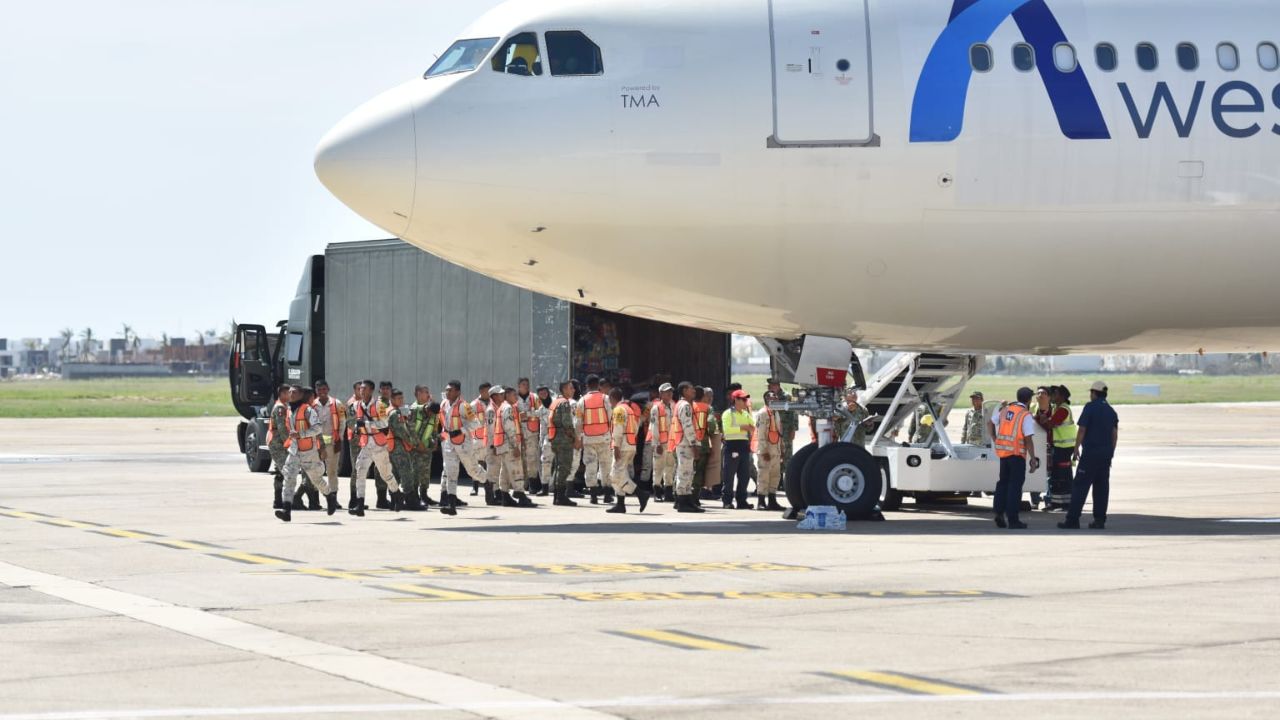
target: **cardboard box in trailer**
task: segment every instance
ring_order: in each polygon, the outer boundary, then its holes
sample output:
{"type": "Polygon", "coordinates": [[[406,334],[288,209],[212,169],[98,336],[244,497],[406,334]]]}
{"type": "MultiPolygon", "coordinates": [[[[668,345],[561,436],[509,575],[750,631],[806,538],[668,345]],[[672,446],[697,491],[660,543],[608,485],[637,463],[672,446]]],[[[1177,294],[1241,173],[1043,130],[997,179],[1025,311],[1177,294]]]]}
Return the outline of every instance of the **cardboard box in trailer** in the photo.
{"type": "Polygon", "coordinates": [[[365,379],[389,380],[410,394],[416,384],[427,384],[438,399],[447,380],[460,380],[466,397],[474,397],[480,382],[511,383],[528,376],[535,387],[591,374],[608,375],[642,389],[659,380],[689,380],[719,389],[730,383],[730,336],[616,314],[526,291],[459,267],[396,239],[330,245],[324,254],[308,258],[287,318],[274,325],[238,324],[231,352],[230,385],[232,400],[244,420],[237,427],[237,442],[252,472],[268,472],[270,461],[266,448],[266,416],[280,384],[312,385],[317,379],[327,379],[336,398],[347,399],[352,383],[365,379]]]}

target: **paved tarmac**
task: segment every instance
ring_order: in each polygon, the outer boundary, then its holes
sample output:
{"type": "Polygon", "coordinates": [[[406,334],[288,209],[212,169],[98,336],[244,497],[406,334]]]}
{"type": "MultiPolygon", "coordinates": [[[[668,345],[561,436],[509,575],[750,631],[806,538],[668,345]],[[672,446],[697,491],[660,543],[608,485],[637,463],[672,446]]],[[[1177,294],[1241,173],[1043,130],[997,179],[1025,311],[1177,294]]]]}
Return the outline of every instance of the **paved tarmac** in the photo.
{"type": "Polygon", "coordinates": [[[1107,531],[1058,531],[1056,514],[1033,513],[1028,532],[998,531],[984,499],[966,507],[914,508],[835,534],[802,533],[770,512],[716,511],[698,517],[675,514],[667,504],[617,518],[599,507],[506,509],[473,505],[460,514],[371,512],[367,518],[300,512],[289,526],[271,516],[269,476],[249,474],[234,448],[234,419],[0,421],[0,720],[275,716],[556,718],[983,717],[1276,718],[1280,710],[1280,404],[1120,408],[1122,449],[1113,474],[1112,518],[1107,531]]]}

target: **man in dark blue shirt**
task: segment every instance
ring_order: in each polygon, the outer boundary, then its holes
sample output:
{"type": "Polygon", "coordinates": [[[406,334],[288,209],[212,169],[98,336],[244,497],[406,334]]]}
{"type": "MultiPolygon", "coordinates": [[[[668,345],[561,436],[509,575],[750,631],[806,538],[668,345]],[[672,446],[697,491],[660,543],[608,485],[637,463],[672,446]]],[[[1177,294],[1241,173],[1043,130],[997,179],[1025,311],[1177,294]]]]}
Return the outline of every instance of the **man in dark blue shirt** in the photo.
{"type": "Polygon", "coordinates": [[[1079,462],[1073,484],[1070,505],[1065,521],[1058,524],[1060,529],[1078,529],[1084,503],[1092,486],[1093,498],[1093,520],[1088,527],[1092,529],[1105,529],[1109,491],[1109,479],[1111,466],[1118,440],[1118,416],[1107,401],[1108,389],[1104,382],[1098,381],[1091,387],[1091,401],[1086,405],[1077,421],[1078,426],[1075,455],[1079,462]]]}

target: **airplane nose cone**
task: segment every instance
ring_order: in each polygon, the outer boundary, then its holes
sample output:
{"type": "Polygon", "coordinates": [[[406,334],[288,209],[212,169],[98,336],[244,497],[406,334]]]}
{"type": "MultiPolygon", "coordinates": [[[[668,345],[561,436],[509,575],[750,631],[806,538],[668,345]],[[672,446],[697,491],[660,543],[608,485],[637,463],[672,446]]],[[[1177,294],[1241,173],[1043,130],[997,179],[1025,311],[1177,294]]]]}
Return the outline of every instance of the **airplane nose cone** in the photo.
{"type": "Polygon", "coordinates": [[[402,88],[385,93],[368,102],[346,117],[324,137],[317,148],[314,165],[317,177],[330,192],[358,214],[394,235],[402,235],[407,231],[412,215],[416,186],[416,143],[413,106],[410,94],[402,88]]]}

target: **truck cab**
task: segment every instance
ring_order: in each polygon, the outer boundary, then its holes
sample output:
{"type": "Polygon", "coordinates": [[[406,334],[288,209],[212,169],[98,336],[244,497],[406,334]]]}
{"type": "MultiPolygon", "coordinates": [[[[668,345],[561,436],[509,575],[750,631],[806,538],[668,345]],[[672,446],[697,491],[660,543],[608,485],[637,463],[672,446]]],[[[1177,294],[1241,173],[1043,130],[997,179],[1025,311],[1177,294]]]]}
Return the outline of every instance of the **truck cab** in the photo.
{"type": "Polygon", "coordinates": [[[265,325],[236,323],[229,364],[231,400],[244,421],[237,427],[237,441],[251,471],[264,473],[270,471],[270,459],[266,444],[267,419],[278,387],[285,384],[309,385],[324,376],[324,314],[323,310],[324,256],[318,255],[308,259],[287,319],[279,321],[271,331],[265,325]]]}

